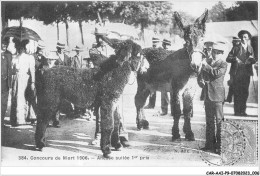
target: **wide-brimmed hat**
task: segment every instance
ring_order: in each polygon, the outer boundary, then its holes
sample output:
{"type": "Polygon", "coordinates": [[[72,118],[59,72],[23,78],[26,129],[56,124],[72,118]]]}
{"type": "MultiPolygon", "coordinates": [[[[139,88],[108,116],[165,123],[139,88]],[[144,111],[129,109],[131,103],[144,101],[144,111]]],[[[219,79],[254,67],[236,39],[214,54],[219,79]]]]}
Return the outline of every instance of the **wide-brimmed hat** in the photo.
{"type": "Polygon", "coordinates": [[[250,32],[246,30],[242,30],[238,32],[238,37],[241,38],[242,38],[242,37],[244,34],[248,34],[249,38],[251,39],[252,36],[250,32]]]}
{"type": "Polygon", "coordinates": [[[77,46],[73,49],[76,51],[83,51],[83,47],[76,45],[77,46]]]}
{"type": "Polygon", "coordinates": [[[41,39],[39,42],[38,40],[38,44],[37,47],[41,49],[44,49],[45,47],[45,45],[43,41],[41,39]]]}
{"type": "Polygon", "coordinates": [[[60,42],[57,42],[56,48],[57,47],[58,48],[65,49],[65,44],[60,42]]]}
{"type": "Polygon", "coordinates": [[[223,51],[224,53],[226,46],[225,42],[219,41],[218,42],[214,42],[213,45],[212,49],[215,50],[223,51]]]}
{"type": "Polygon", "coordinates": [[[160,39],[155,37],[153,37],[152,40],[153,43],[157,43],[160,42],[160,39]]]}
{"type": "Polygon", "coordinates": [[[166,39],[164,39],[163,42],[163,44],[171,46],[171,41],[170,41],[166,39]]]}

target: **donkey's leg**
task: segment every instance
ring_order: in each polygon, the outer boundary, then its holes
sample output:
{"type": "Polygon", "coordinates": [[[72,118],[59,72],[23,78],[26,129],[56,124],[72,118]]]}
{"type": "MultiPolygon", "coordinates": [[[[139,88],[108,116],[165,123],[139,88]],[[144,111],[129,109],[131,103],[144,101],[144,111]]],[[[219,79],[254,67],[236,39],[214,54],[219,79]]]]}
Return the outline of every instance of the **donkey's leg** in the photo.
{"type": "Polygon", "coordinates": [[[37,121],[35,136],[36,148],[40,149],[41,150],[45,145],[45,135],[46,129],[50,120],[56,113],[58,109],[58,106],[60,102],[59,93],[48,92],[48,95],[46,95],[39,97],[39,102],[37,106],[38,106],[37,121]]]}
{"type": "Polygon", "coordinates": [[[180,98],[181,91],[183,90],[188,80],[188,76],[187,78],[185,74],[184,77],[173,78],[171,84],[171,104],[171,109],[174,120],[173,126],[172,129],[172,139],[173,141],[178,140],[180,140],[179,127],[179,120],[181,115],[180,98]]]}
{"type": "Polygon", "coordinates": [[[109,157],[109,155],[111,152],[110,145],[111,147],[111,137],[114,127],[114,113],[115,107],[114,103],[108,100],[103,102],[102,103],[100,108],[101,118],[101,140],[100,144],[102,152],[104,157],[109,157]]]}
{"type": "Polygon", "coordinates": [[[193,115],[193,98],[196,92],[198,86],[197,83],[197,78],[195,77],[190,77],[186,85],[186,88],[183,94],[183,103],[184,119],[184,123],[183,130],[185,134],[185,139],[190,141],[194,141],[195,140],[194,135],[191,129],[191,125],[190,120],[193,115]]]}
{"type": "Polygon", "coordinates": [[[172,141],[179,140],[180,140],[179,127],[179,121],[181,114],[180,102],[179,97],[179,90],[175,89],[177,90],[173,90],[171,99],[171,106],[172,114],[174,119],[174,123],[172,129],[172,141]]]}
{"type": "Polygon", "coordinates": [[[191,125],[190,120],[192,115],[193,107],[193,102],[192,98],[193,98],[190,91],[188,90],[190,89],[185,89],[184,93],[183,94],[183,107],[184,119],[184,123],[183,130],[185,134],[185,139],[190,141],[194,141],[195,140],[194,135],[191,129],[191,125]]]}
{"type": "Polygon", "coordinates": [[[145,87],[141,88],[138,85],[138,89],[137,92],[135,96],[135,103],[137,114],[136,121],[137,125],[137,129],[139,130],[143,129],[141,128],[148,129],[149,127],[149,123],[146,119],[144,113],[144,107],[146,100],[149,95],[150,91],[149,90],[144,88],[145,87]]]}
{"type": "Polygon", "coordinates": [[[121,117],[119,111],[119,107],[117,106],[114,112],[114,128],[111,139],[111,143],[112,147],[113,147],[117,150],[120,150],[121,146],[122,146],[120,142],[119,135],[120,121],[121,117]]]}
{"type": "Polygon", "coordinates": [[[38,115],[37,117],[37,121],[35,137],[36,147],[37,148],[41,150],[46,144],[45,135],[46,129],[51,118],[51,117],[55,115],[57,111],[57,106],[55,107],[43,109],[39,109],[38,115]]]}

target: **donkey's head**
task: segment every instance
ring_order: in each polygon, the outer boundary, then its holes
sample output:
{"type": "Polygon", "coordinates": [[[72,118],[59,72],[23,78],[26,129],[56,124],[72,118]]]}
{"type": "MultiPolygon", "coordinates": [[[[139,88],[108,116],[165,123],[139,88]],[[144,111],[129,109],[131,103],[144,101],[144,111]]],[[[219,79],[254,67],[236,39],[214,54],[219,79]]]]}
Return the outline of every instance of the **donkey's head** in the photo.
{"type": "Polygon", "coordinates": [[[205,23],[207,19],[208,15],[208,10],[206,9],[204,13],[198,18],[196,20],[194,23],[195,24],[191,24],[184,26],[184,25],[180,16],[176,11],[174,14],[175,20],[180,29],[184,32],[185,48],[186,48],[190,58],[191,62],[191,66],[194,71],[199,72],[200,70],[202,61],[204,57],[203,56],[202,48],[203,44],[201,43],[202,39],[204,36],[206,27],[205,23]]]}
{"type": "Polygon", "coordinates": [[[123,62],[129,62],[131,67],[132,71],[137,71],[140,67],[140,65],[142,61],[142,50],[141,46],[137,44],[131,40],[126,40],[121,42],[116,46],[118,46],[115,50],[115,51],[117,58],[117,64],[118,62],[121,66],[125,63],[123,62]]]}

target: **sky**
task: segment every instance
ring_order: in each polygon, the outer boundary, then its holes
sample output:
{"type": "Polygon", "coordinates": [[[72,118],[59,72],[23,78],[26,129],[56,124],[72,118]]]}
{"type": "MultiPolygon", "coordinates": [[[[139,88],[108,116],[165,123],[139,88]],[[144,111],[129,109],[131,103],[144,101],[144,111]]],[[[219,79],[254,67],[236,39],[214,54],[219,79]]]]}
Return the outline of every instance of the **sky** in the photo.
{"type": "MultiPolygon", "coordinates": [[[[217,1],[178,1],[180,2],[176,1],[178,2],[172,2],[173,6],[173,10],[176,11],[183,11],[195,17],[197,17],[199,16],[204,12],[206,8],[209,10],[211,9],[213,5],[214,5],[219,2],[217,1]]],[[[232,3],[233,5],[235,1],[222,1],[224,5],[228,8],[232,6],[232,3]]]]}

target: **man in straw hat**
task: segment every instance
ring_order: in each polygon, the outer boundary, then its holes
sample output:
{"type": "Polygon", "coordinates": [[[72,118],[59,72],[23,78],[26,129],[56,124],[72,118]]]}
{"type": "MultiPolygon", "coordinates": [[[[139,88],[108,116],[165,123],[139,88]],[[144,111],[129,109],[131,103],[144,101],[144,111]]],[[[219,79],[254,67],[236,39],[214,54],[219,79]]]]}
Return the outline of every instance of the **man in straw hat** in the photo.
{"type": "Polygon", "coordinates": [[[71,67],[76,68],[83,68],[85,66],[84,62],[83,57],[80,53],[84,50],[83,49],[81,46],[76,45],[76,48],[75,46],[74,50],[76,53],[76,55],[71,58],[71,67]]]}
{"type": "Polygon", "coordinates": [[[68,56],[64,53],[65,49],[65,44],[61,43],[62,42],[57,42],[56,48],[57,48],[56,54],[58,57],[58,58],[55,62],[55,63],[53,64],[58,65],[70,66],[70,60],[69,56],[68,56]]]}
{"type": "Polygon", "coordinates": [[[241,39],[241,43],[239,45],[232,48],[226,60],[227,62],[231,63],[230,76],[231,74],[233,78],[233,82],[234,100],[234,112],[236,116],[246,116],[246,104],[249,93],[250,76],[253,76],[252,64],[255,64],[256,62],[254,55],[253,49],[250,44],[251,35],[248,31],[244,30],[242,30],[238,33],[238,37],[241,39]]]}
{"type": "Polygon", "coordinates": [[[198,80],[199,86],[203,88],[204,96],[205,111],[206,117],[206,140],[205,147],[201,149],[204,151],[220,154],[221,138],[221,123],[224,118],[223,109],[223,104],[225,97],[224,78],[227,68],[227,63],[223,59],[223,55],[225,48],[225,43],[221,42],[214,42],[212,48],[212,60],[209,64],[208,60],[203,61],[202,66],[202,70],[199,76],[198,80]],[[217,131],[215,135],[215,120],[216,121],[216,125],[217,131]]]}
{"type": "Polygon", "coordinates": [[[171,41],[170,41],[166,39],[164,39],[162,43],[163,50],[164,49],[166,49],[167,50],[170,45],[171,47],[171,41]]]}

